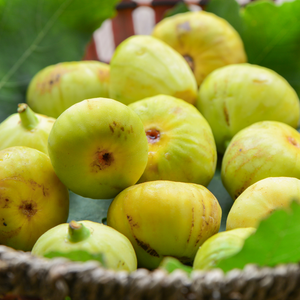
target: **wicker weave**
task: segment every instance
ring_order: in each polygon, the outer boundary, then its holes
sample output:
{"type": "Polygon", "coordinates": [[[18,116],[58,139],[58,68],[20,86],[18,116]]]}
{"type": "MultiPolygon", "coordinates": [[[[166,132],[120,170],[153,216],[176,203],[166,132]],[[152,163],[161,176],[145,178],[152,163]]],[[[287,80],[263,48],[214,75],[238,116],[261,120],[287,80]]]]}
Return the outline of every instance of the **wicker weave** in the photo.
{"type": "Polygon", "coordinates": [[[14,294],[35,297],[40,297],[45,300],[63,300],[66,296],[70,296],[72,300],[94,300],[98,299],[105,300],[183,300],[204,299],[221,300],[232,299],[259,300],[300,299],[300,267],[296,264],[284,265],[271,268],[258,268],[250,264],[243,270],[233,270],[225,275],[220,269],[207,272],[194,271],[190,278],[183,272],[178,270],[168,274],[162,270],[149,271],[145,269],[140,269],[129,274],[123,271],[117,272],[103,269],[95,262],[78,263],[59,258],[48,260],[32,256],[29,252],[16,251],[5,246],[0,246],[0,295],[10,292],[14,294]]]}

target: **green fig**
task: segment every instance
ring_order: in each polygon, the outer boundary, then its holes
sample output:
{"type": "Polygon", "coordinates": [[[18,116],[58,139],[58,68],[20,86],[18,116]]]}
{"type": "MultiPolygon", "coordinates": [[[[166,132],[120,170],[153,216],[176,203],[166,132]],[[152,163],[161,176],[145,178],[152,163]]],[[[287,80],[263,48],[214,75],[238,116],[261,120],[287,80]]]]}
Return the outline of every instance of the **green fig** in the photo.
{"type": "Polygon", "coordinates": [[[276,210],[284,208],[289,209],[291,201],[296,201],[300,204],[300,181],[298,178],[288,177],[268,177],[258,181],[247,188],[237,198],[233,204],[228,214],[226,224],[226,230],[229,230],[237,228],[252,227],[258,227],[261,220],[267,217],[276,210]]]}
{"type": "Polygon", "coordinates": [[[157,180],[142,183],[129,187],[118,194],[110,204],[107,215],[107,224],[127,236],[131,242],[136,252],[138,261],[138,266],[153,269],[157,268],[164,257],[169,256],[175,257],[183,263],[192,263],[198,249],[206,239],[219,231],[222,211],[217,199],[206,187],[197,184],[171,181],[157,180]]]}
{"type": "Polygon", "coordinates": [[[0,236],[0,244],[8,246],[19,250],[30,251],[36,241],[44,232],[57,225],[66,222],[69,214],[69,194],[68,190],[61,182],[56,175],[51,164],[49,157],[40,151],[32,148],[21,146],[15,146],[0,151],[0,236]]]}
{"type": "Polygon", "coordinates": [[[262,121],[253,124],[245,128],[236,134],[231,141],[226,150],[222,160],[221,171],[221,178],[224,186],[232,198],[235,199],[249,186],[262,179],[269,177],[283,177],[281,176],[294,177],[300,179],[300,133],[292,127],[284,123],[275,121],[262,121]]]}
{"type": "Polygon", "coordinates": [[[196,103],[197,93],[197,85],[196,80],[192,72],[187,63],[181,55],[165,43],[151,36],[141,35],[135,35],[128,38],[118,45],[114,53],[110,62],[110,73],[109,94],[110,98],[117,100],[127,105],[131,103],[142,99],[160,94],[170,95],[184,100],[192,104],[196,103]]]}
{"type": "Polygon", "coordinates": [[[193,264],[193,270],[208,270],[212,269],[222,260],[230,257],[239,252],[242,248],[246,239],[251,235],[255,233],[256,229],[251,227],[246,228],[240,228],[227,231],[220,232],[207,239],[199,249],[195,257],[193,264]]]}
{"type": "Polygon", "coordinates": [[[217,157],[217,153],[213,135],[210,126],[198,110],[192,105],[183,100],[167,95],[157,95],[133,103],[128,106],[139,115],[143,123],[149,146],[148,159],[148,164],[139,182],[158,180],[168,180],[184,182],[192,182],[207,186],[215,173],[217,157]]]}
{"type": "Polygon", "coordinates": [[[48,137],[54,123],[56,119],[43,115],[34,113],[27,104],[23,103],[18,105],[17,113],[13,114],[4,120],[0,125],[0,150],[10,147],[15,146],[25,146],[33,148],[38,150],[48,155],[48,137]]]}
{"type": "Polygon", "coordinates": [[[269,120],[277,121],[285,123],[295,128],[298,126],[300,114],[300,104],[299,99],[295,91],[285,79],[273,70],[261,66],[248,64],[238,64],[223,67],[216,70],[209,75],[204,81],[200,87],[198,96],[196,106],[206,119],[211,126],[219,153],[224,153],[228,144],[235,134],[244,128],[252,124],[260,121],[269,120]]]}
{"type": "Polygon", "coordinates": [[[237,32],[225,19],[221,18],[214,14],[206,11],[199,11],[195,12],[188,12],[177,14],[162,20],[156,24],[152,32],[152,36],[162,40],[182,55],[188,62],[196,78],[199,87],[206,76],[216,69],[230,64],[245,63],[247,59],[242,40],[237,32]]]}
{"type": "Polygon", "coordinates": [[[116,271],[124,270],[129,272],[137,270],[137,260],[135,252],[132,245],[126,236],[106,225],[88,220],[81,221],[73,221],[55,226],[43,234],[36,242],[31,252],[33,255],[40,256],[46,256],[52,252],[66,253],[78,250],[86,251],[91,254],[102,254],[105,265],[108,269],[112,269],[116,271]]]}
{"type": "Polygon", "coordinates": [[[84,100],[71,106],[58,117],[49,135],[48,144],[49,157],[56,173],[62,182],[73,192],[84,197],[96,199],[111,199],[124,189],[136,183],[144,172],[148,158],[148,144],[142,121],[136,113],[127,106],[117,101],[107,98],[94,98],[84,100]]]}
{"type": "Polygon", "coordinates": [[[72,105],[85,99],[99,97],[108,97],[108,89],[110,73],[110,68],[109,64],[97,61],[74,61],[72,62],[63,62],[53,65],[48,66],[39,71],[31,80],[27,90],[26,101],[28,104],[35,112],[56,118],[65,110],[72,105]]]}

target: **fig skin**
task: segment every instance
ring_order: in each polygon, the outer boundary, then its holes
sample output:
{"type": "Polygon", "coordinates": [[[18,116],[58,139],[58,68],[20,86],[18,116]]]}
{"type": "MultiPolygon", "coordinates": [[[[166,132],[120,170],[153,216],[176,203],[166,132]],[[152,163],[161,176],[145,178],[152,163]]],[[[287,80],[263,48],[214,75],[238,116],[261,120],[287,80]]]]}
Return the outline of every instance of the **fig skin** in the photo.
{"type": "Polygon", "coordinates": [[[221,18],[214,14],[204,11],[199,11],[195,12],[188,12],[177,14],[162,20],[156,24],[152,32],[152,36],[162,40],[182,55],[188,61],[197,81],[199,87],[206,76],[216,69],[220,68],[226,65],[233,64],[243,63],[247,61],[247,57],[245,52],[243,43],[238,33],[225,19],[221,18]]]}
{"type": "Polygon", "coordinates": [[[142,122],[136,113],[125,105],[112,99],[106,98],[94,98],[84,100],[70,107],[60,115],[53,126],[49,135],[48,144],[49,156],[55,171],[62,182],[73,192],[84,197],[96,199],[111,199],[124,189],[136,183],[144,172],[148,158],[148,143],[142,122]]]}
{"type": "Polygon", "coordinates": [[[30,251],[37,239],[47,230],[59,224],[67,221],[69,210],[69,194],[68,190],[61,182],[56,175],[51,164],[49,157],[45,154],[35,149],[21,146],[15,146],[0,151],[0,187],[1,191],[0,198],[0,244],[8,246],[18,250],[30,251]]]}
{"type": "Polygon", "coordinates": [[[235,134],[244,128],[256,122],[268,120],[283,122],[295,128],[298,126],[300,113],[300,104],[299,99],[295,91],[285,79],[273,70],[261,66],[248,64],[237,64],[223,67],[211,73],[200,86],[196,106],[206,119],[211,126],[219,153],[224,153],[228,144],[235,134]]]}
{"type": "Polygon", "coordinates": [[[84,229],[89,232],[83,238],[82,236],[78,239],[73,239],[70,235],[70,228],[75,221],[58,225],[44,233],[36,242],[31,252],[34,255],[39,256],[43,256],[53,251],[56,251],[64,253],[77,250],[84,250],[91,254],[97,254],[102,253],[104,256],[104,260],[107,268],[117,271],[121,271],[122,270],[130,272],[137,270],[137,260],[135,252],[128,238],[109,226],[99,223],[86,220],[75,222],[75,224],[84,226],[84,229]]]}
{"type": "Polygon", "coordinates": [[[136,101],[149,97],[161,94],[170,95],[184,100],[191,104],[195,104],[197,96],[197,85],[196,80],[190,68],[187,63],[181,55],[165,43],[151,36],[143,35],[135,35],[128,38],[118,45],[110,61],[110,74],[109,97],[119,101],[127,105],[136,101]]]}
{"type": "Polygon", "coordinates": [[[48,137],[54,123],[56,119],[43,115],[34,113],[27,104],[23,103],[18,105],[18,113],[13,114],[6,118],[0,125],[0,150],[11,147],[16,146],[24,146],[33,148],[38,150],[48,155],[48,137]]]}
{"type": "Polygon", "coordinates": [[[221,179],[224,186],[230,195],[234,200],[249,186],[262,179],[269,177],[283,177],[281,176],[300,178],[300,135],[298,131],[292,127],[284,123],[275,121],[262,121],[251,125],[245,128],[236,134],[231,141],[226,150],[222,160],[221,171],[221,179]]]}
{"type": "Polygon", "coordinates": [[[222,260],[228,258],[239,252],[242,248],[246,239],[251,235],[255,233],[256,229],[251,227],[245,228],[239,228],[228,231],[219,232],[208,239],[204,242],[202,246],[198,250],[193,263],[193,270],[210,270],[214,268],[222,260]]]}
{"type": "Polygon", "coordinates": [[[203,186],[191,183],[158,180],[154,181],[137,184],[124,190],[114,198],[108,210],[107,219],[107,224],[127,236],[131,242],[137,255],[138,262],[138,266],[143,268],[153,269],[157,268],[164,257],[169,256],[175,257],[184,263],[192,263],[199,246],[208,238],[219,231],[222,211],[217,199],[208,189],[203,186]]]}
{"type": "Polygon", "coordinates": [[[268,177],[251,185],[236,199],[231,208],[227,217],[226,230],[230,230],[236,228],[253,227],[257,228],[261,220],[267,217],[277,209],[288,209],[292,200],[300,203],[300,197],[299,193],[300,189],[300,180],[293,177],[268,177]]]}
{"type": "Polygon", "coordinates": [[[37,73],[35,75],[31,80],[28,87],[26,97],[26,101],[28,104],[35,112],[56,118],[65,110],[72,105],[85,99],[99,97],[108,97],[108,90],[110,74],[110,65],[103,62],[95,61],[74,61],[70,62],[63,62],[45,67],[37,73]]]}
{"type": "Polygon", "coordinates": [[[213,135],[210,126],[198,110],[192,105],[183,100],[166,95],[157,95],[130,104],[129,107],[137,113],[143,122],[148,141],[149,150],[148,155],[148,164],[139,182],[159,180],[167,180],[196,183],[207,186],[214,175],[216,167],[217,157],[216,147],[213,135]]]}

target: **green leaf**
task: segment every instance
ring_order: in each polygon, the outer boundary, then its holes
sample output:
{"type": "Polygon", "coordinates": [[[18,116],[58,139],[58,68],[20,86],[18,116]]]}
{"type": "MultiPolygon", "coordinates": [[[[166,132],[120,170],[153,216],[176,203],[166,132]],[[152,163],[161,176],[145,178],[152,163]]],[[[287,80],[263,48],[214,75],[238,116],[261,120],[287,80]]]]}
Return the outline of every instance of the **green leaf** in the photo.
{"type": "Polygon", "coordinates": [[[79,261],[84,262],[92,260],[98,261],[103,267],[106,267],[105,258],[103,254],[104,253],[90,253],[86,251],[82,250],[74,250],[72,251],[67,252],[53,251],[49,252],[44,255],[44,257],[48,258],[63,257],[73,261],[79,261]]]}
{"type": "Polygon", "coordinates": [[[226,19],[239,33],[243,41],[248,58],[249,63],[263,66],[274,70],[286,79],[300,96],[300,60],[298,59],[300,51],[300,25],[299,21],[300,11],[300,1],[285,2],[279,6],[270,1],[258,1],[250,3],[238,13],[234,0],[212,0],[208,6],[208,10],[226,19]]]}
{"type": "Polygon", "coordinates": [[[164,17],[165,18],[181,13],[187,12],[190,11],[189,8],[187,4],[183,2],[178,2],[178,3],[174,5],[174,7],[166,11],[164,17]]]}
{"type": "Polygon", "coordinates": [[[98,199],[85,198],[74,193],[70,191],[70,203],[69,216],[67,221],[68,223],[73,220],[83,221],[84,220],[88,220],[97,222],[101,223],[105,223],[106,218],[108,209],[112,199],[102,199],[96,200],[98,199]]]}
{"type": "Polygon", "coordinates": [[[279,264],[292,263],[298,263],[300,260],[300,241],[299,237],[300,233],[300,225],[299,221],[300,217],[300,205],[292,201],[290,210],[281,209],[274,212],[267,218],[261,221],[255,233],[245,240],[243,248],[235,255],[219,262],[216,266],[216,268],[221,268],[225,273],[235,268],[239,269],[243,269],[246,264],[255,264],[259,266],[267,266],[272,267],[279,264]]]}
{"type": "Polygon", "coordinates": [[[27,1],[19,0],[0,0],[0,37],[1,41],[0,54],[0,121],[4,120],[8,115],[16,112],[17,104],[25,102],[25,96],[28,84],[33,76],[40,70],[49,65],[64,61],[74,61],[81,60],[85,54],[86,46],[91,39],[94,30],[100,27],[103,21],[115,15],[115,5],[120,0],[91,0],[87,1],[75,0],[31,0],[27,1]]]}
{"type": "Polygon", "coordinates": [[[167,256],[166,258],[165,256],[159,266],[159,268],[165,270],[169,273],[171,273],[174,271],[178,269],[182,270],[188,274],[190,274],[192,271],[193,270],[191,266],[188,266],[183,264],[177,259],[176,258],[167,256]]]}
{"type": "Polygon", "coordinates": [[[210,0],[207,5],[205,9],[206,11],[211,12],[222,18],[226,20],[236,29],[238,33],[241,33],[243,29],[243,22],[242,18],[240,14],[240,6],[236,0],[210,0]]]}

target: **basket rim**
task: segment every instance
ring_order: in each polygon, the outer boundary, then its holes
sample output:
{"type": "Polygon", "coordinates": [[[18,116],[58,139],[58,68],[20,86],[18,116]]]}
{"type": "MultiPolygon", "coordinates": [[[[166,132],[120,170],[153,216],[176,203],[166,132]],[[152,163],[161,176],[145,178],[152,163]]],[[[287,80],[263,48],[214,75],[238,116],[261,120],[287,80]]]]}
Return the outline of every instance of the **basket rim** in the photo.
{"type": "Polygon", "coordinates": [[[48,259],[34,256],[29,252],[25,252],[5,246],[0,246],[0,296],[7,293],[58,300],[70,296],[72,300],[81,299],[125,299],[155,299],[183,299],[219,299],[290,299],[294,299],[295,294],[300,295],[300,265],[296,263],[278,265],[274,267],[260,267],[250,264],[242,270],[234,269],[225,274],[221,269],[215,269],[208,271],[194,270],[189,277],[183,270],[176,270],[169,274],[165,270],[157,269],[152,271],[142,268],[130,273],[126,271],[116,271],[105,269],[96,261],[80,262],[74,262],[64,258],[58,258],[48,259]],[[82,293],[87,293],[90,297],[82,298],[82,293]],[[153,296],[148,298],[149,294],[153,296]]]}

